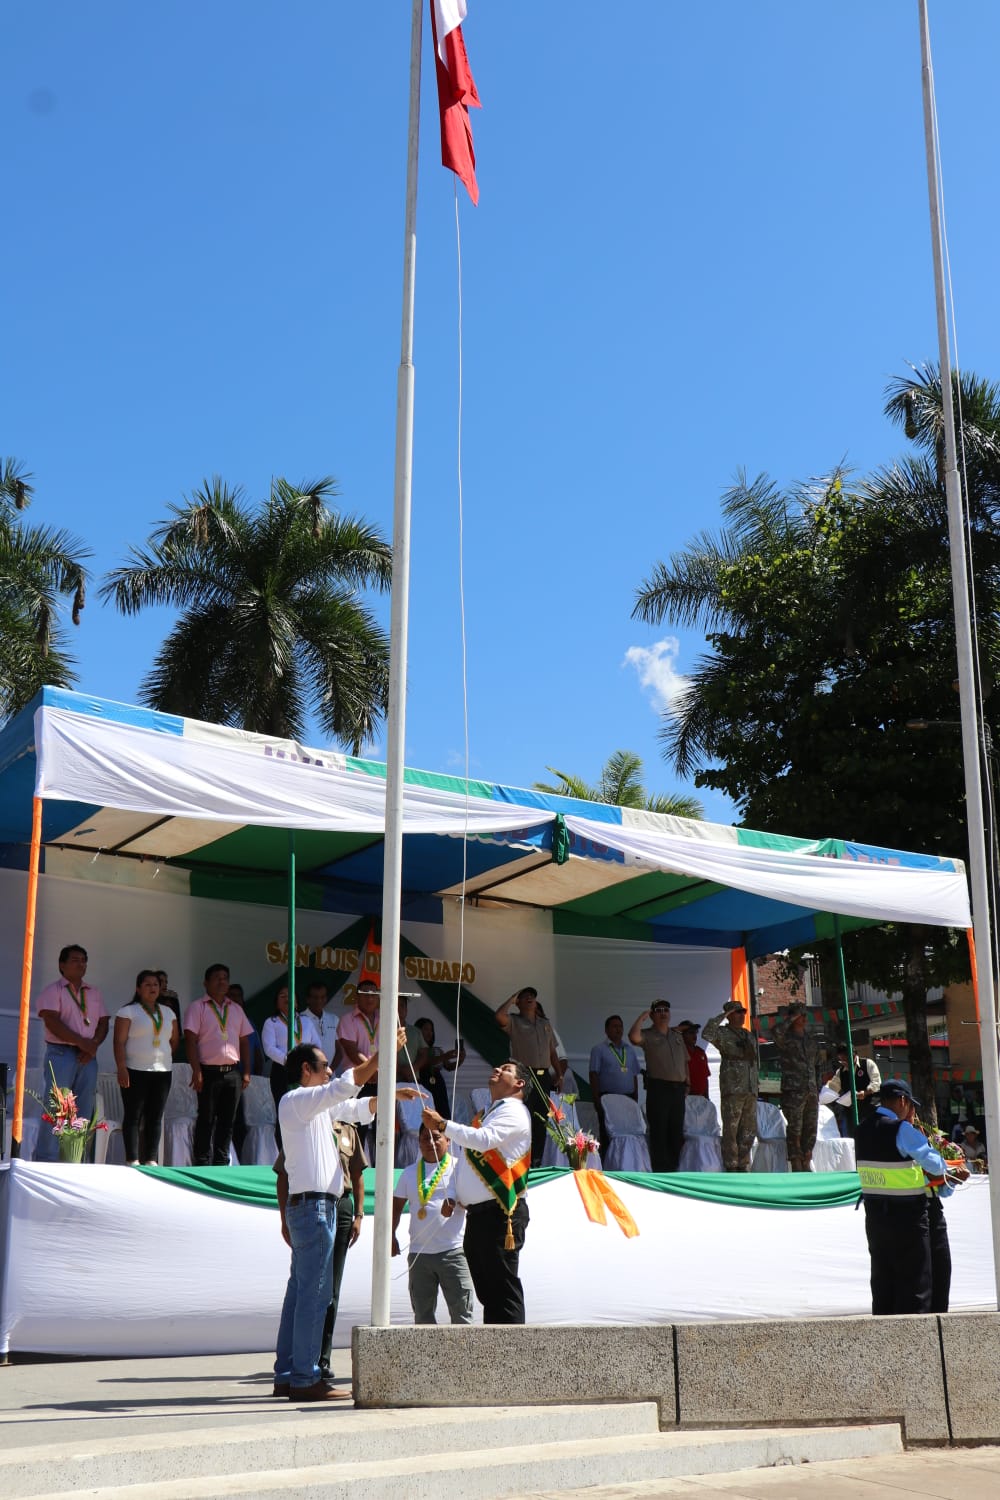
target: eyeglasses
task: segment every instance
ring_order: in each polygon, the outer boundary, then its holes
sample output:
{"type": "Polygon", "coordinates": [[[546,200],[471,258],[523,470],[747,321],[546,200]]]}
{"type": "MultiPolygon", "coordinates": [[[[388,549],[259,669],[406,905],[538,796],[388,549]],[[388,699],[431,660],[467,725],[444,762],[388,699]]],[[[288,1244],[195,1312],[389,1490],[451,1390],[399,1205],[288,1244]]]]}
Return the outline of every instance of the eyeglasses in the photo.
{"type": "Polygon", "coordinates": [[[651,1015],[664,1014],[670,1014],[670,1006],[654,1006],[650,1012],[651,1015]]]}

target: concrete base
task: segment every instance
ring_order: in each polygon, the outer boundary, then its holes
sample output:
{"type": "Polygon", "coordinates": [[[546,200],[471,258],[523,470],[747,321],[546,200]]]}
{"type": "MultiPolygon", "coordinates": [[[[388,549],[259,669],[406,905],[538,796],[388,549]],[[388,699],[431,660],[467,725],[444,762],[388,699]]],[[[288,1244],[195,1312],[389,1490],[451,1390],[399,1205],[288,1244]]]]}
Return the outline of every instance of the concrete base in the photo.
{"type": "Polygon", "coordinates": [[[988,1376],[1000,1360],[1000,1315],[990,1313],[872,1319],[864,1318],[650,1325],[483,1327],[355,1327],[353,1343],[354,1396],[358,1407],[456,1406],[654,1400],[662,1430],[899,1422],[908,1444],[991,1443],[1000,1438],[1000,1386],[988,1376]]]}

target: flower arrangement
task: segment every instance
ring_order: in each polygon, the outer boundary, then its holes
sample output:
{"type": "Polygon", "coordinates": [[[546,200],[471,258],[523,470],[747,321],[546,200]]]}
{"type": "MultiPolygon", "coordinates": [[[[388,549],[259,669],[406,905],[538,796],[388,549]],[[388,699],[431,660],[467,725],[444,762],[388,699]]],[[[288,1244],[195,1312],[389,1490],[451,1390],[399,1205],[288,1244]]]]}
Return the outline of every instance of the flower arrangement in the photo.
{"type": "MultiPolygon", "coordinates": [[[[549,1116],[546,1122],[546,1130],[573,1169],[578,1170],[586,1167],[590,1154],[599,1150],[599,1144],[594,1136],[578,1128],[574,1132],[568,1124],[565,1110],[553,1103],[550,1098],[548,1102],[549,1116]]],[[[566,1104],[575,1104],[577,1095],[564,1095],[566,1104]]]]}
{"type": "MultiPolygon", "coordinates": [[[[70,1089],[59,1087],[50,1063],[52,1082],[46,1109],[42,1109],[42,1121],[51,1125],[57,1140],[60,1161],[81,1162],[88,1142],[97,1130],[108,1130],[107,1122],[97,1120],[97,1103],[89,1120],[79,1114],[76,1096],[70,1089]]],[[[39,1100],[44,1106],[47,1101],[39,1100]]]]}

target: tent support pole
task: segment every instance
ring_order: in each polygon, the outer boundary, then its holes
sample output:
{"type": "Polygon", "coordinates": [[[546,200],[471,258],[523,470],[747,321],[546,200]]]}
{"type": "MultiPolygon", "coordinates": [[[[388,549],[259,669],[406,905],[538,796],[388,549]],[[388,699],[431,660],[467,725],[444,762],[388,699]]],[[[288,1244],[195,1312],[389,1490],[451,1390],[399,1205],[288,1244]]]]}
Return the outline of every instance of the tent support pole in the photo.
{"type": "Polygon", "coordinates": [[[834,936],[837,961],[838,975],[843,1011],[846,1040],[849,1056],[850,1085],[852,1118],[855,1128],[858,1124],[858,1107],[854,1061],[855,1056],[849,1010],[849,998],[842,944],[839,916],[834,915],[834,936]]]}
{"type": "Polygon", "coordinates": [[[398,1010],[403,805],[412,473],[414,388],[413,346],[421,54],[423,0],[412,0],[410,78],[404,239],[404,262],[400,359],[397,382],[390,644],[390,672],[387,726],[379,1065],[378,1072],[374,1231],[371,1322],[377,1328],[390,1324],[392,1192],[393,1188],[396,1063],[395,1039],[398,1010]]]}
{"type": "Polygon", "coordinates": [[[290,829],[288,835],[287,923],[288,947],[288,987],[289,991],[287,1019],[287,1051],[291,1050],[295,1044],[296,1000],[295,976],[296,964],[296,858],[295,829],[290,829]]]}
{"type": "Polygon", "coordinates": [[[11,1157],[20,1157],[22,1148],[24,1100],[29,1036],[30,1000],[40,861],[42,801],[37,795],[32,802],[32,824],[20,998],[15,1089],[12,1128],[11,1157]]]}

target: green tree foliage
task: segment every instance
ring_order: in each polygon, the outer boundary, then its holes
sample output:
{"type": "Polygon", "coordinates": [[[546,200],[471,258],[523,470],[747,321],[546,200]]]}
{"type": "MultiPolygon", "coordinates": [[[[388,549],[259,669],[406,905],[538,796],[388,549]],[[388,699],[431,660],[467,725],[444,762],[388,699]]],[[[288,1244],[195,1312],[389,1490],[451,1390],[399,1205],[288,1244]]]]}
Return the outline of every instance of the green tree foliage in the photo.
{"type": "Polygon", "coordinates": [[[640,757],[632,751],[620,750],[612,754],[603,767],[598,782],[592,786],[578,776],[559,771],[550,766],[545,768],[559,780],[554,784],[534,783],[535,790],[617,806],[633,808],[700,820],[703,816],[703,808],[698,799],[688,795],[653,795],[646,790],[643,780],[643,765],[640,757]]]}
{"type": "MultiPolygon", "coordinates": [[[[801,835],[834,833],[859,842],[967,857],[950,567],[941,457],[941,388],[935,369],[927,366],[891,386],[886,411],[916,445],[917,452],[859,480],[840,468],[820,481],[781,492],[765,475],[749,481],[743,474],[723,496],[723,528],[718,535],[705,534],[655,569],[638,592],[634,614],[648,622],[703,627],[710,648],[697,664],[679,711],[662,729],[666,756],[679,773],[730,795],[748,827],[801,835]],[[910,727],[914,721],[931,722],[923,733],[910,727]]],[[[1000,667],[1000,391],[971,375],[961,382],[970,532],[984,688],[988,690],[1000,667]]],[[[939,929],[904,927],[849,935],[844,946],[852,976],[903,994],[913,1080],[925,1099],[932,1099],[926,1020],[926,988],[968,973],[964,940],[939,929]]],[[[997,706],[986,697],[987,722],[997,706]]]]}
{"type": "Polygon", "coordinates": [[[310,709],[330,735],[356,753],[375,732],[385,711],[388,680],[388,637],[360,596],[365,588],[387,590],[391,580],[391,548],[372,525],[328,508],[337,491],[330,477],[295,486],[282,479],[274,480],[268,500],[256,506],[215,477],[177,507],[143,547],[132,549],[126,564],[110,573],[100,592],[128,616],[152,605],[173,605],[181,614],[164,641],[141,688],[142,701],[158,709],[284,737],[301,738],[310,709]]]}
{"type": "Polygon", "coordinates": [[[76,679],[73,659],[67,649],[67,633],[63,627],[61,599],[70,600],[73,625],[78,625],[85,600],[87,574],[83,561],[91,552],[66,531],[25,524],[20,515],[34,498],[33,478],[16,459],[0,459],[0,717],[7,718],[21,709],[43,685],[69,687],[76,679]]]}

